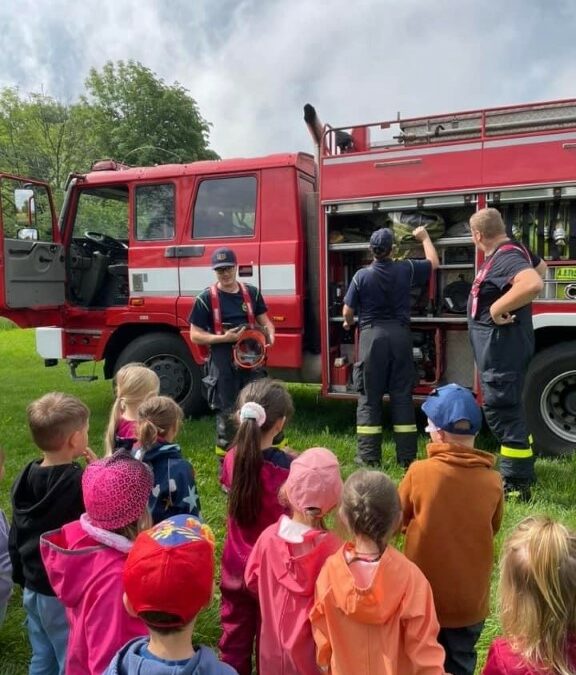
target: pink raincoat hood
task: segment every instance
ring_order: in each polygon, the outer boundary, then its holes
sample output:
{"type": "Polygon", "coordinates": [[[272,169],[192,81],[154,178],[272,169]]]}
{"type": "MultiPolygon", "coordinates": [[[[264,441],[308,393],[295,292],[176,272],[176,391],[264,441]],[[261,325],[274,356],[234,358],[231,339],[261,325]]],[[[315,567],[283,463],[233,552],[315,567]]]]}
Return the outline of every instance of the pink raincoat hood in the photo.
{"type": "Polygon", "coordinates": [[[66,666],[66,675],[101,675],[119,649],[131,639],[147,634],[147,629],[141,620],[129,616],[123,605],[122,569],[131,543],[123,537],[94,528],[75,520],[58,530],[43,535],[40,543],[41,553],[48,576],[56,595],[66,608],[70,629],[66,666]],[[99,537],[99,542],[88,531],[99,537]]]}

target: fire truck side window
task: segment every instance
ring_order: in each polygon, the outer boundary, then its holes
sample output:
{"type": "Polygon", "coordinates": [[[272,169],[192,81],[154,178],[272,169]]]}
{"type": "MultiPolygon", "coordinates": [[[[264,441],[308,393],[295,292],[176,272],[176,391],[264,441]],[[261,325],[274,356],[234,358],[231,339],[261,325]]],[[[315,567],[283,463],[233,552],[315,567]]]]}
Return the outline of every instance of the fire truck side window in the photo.
{"type": "Polygon", "coordinates": [[[5,239],[25,239],[44,241],[52,241],[52,214],[47,189],[43,186],[22,182],[4,177],[0,183],[0,198],[2,210],[2,221],[5,239]]]}
{"type": "Polygon", "coordinates": [[[95,233],[119,241],[128,242],[128,191],[126,187],[116,185],[109,187],[102,187],[85,189],[80,192],[74,225],[74,238],[86,237],[86,232],[95,233]]]}
{"type": "Polygon", "coordinates": [[[218,179],[208,179],[201,182],[198,189],[193,217],[193,238],[227,238],[250,237],[254,236],[257,195],[257,181],[255,176],[243,176],[218,179]]]}
{"type": "Polygon", "coordinates": [[[166,240],[174,238],[175,224],[175,189],[173,184],[163,184],[161,185],[152,185],[140,186],[136,188],[136,239],[141,240],[166,240]]]}

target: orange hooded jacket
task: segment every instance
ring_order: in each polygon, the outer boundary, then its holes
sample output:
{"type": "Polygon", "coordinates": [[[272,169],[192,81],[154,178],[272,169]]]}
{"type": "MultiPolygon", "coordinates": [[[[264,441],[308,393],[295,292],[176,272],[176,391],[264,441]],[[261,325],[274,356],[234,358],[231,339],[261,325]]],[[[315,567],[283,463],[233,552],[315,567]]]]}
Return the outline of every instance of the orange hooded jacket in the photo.
{"type": "Polygon", "coordinates": [[[442,628],[456,628],[473,625],[485,619],[489,611],[490,582],[493,563],[493,539],[500,526],[503,513],[503,492],[501,476],[494,469],[495,458],[493,454],[460,445],[444,443],[430,443],[427,447],[428,459],[413,462],[398,488],[403,510],[403,528],[406,534],[404,554],[419,567],[431,584],[438,619],[442,628]]]}
{"type": "Polygon", "coordinates": [[[439,626],[436,617],[430,585],[417,567],[391,546],[387,547],[378,564],[370,587],[358,588],[345,557],[345,550],[353,550],[352,544],[345,544],[338,552],[328,558],[317,580],[315,605],[310,615],[319,666],[333,675],[444,675],[444,651],[437,641],[439,626]]]}

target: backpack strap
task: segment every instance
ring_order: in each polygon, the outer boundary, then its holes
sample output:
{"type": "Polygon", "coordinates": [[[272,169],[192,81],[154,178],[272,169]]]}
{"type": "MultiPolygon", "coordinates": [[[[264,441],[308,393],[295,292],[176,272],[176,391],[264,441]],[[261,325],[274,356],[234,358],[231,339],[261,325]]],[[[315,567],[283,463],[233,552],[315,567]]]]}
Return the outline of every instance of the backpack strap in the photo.
{"type": "MultiPolygon", "coordinates": [[[[221,310],[217,284],[213,284],[210,288],[210,295],[214,330],[214,332],[217,336],[223,334],[223,327],[221,310]]],[[[254,328],[256,322],[252,299],[246,286],[238,281],[239,288],[242,294],[244,304],[246,305],[247,318],[247,322],[251,328],[254,328]]]]}
{"type": "Polygon", "coordinates": [[[219,298],[218,293],[217,284],[213,284],[210,288],[210,295],[212,312],[214,332],[217,336],[223,334],[223,329],[221,311],[219,298]]]}
{"type": "Polygon", "coordinates": [[[249,292],[247,287],[242,283],[238,281],[238,284],[242,293],[244,303],[246,306],[248,323],[250,328],[253,329],[256,323],[254,310],[253,306],[252,299],[249,292]]]}

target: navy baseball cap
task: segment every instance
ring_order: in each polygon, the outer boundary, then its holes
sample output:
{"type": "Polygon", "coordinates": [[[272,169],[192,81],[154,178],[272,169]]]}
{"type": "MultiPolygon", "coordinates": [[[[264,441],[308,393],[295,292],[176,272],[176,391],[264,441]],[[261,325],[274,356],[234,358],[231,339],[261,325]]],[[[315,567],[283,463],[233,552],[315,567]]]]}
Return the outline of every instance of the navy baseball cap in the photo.
{"type": "Polygon", "coordinates": [[[212,269],[216,270],[221,268],[234,266],[237,264],[237,260],[236,255],[232,249],[226,247],[222,247],[215,250],[212,255],[211,261],[212,269]]]}
{"type": "Polygon", "coordinates": [[[430,394],[422,406],[422,410],[436,428],[450,433],[462,435],[475,435],[480,431],[482,424],[482,415],[480,407],[471,391],[459,385],[453,383],[438,388],[430,394]],[[455,426],[460,422],[469,422],[469,427],[455,426]]]}
{"type": "Polygon", "coordinates": [[[370,240],[370,244],[371,248],[378,248],[386,250],[390,250],[392,248],[394,241],[394,236],[392,230],[388,228],[380,228],[372,233],[370,240]]]}

